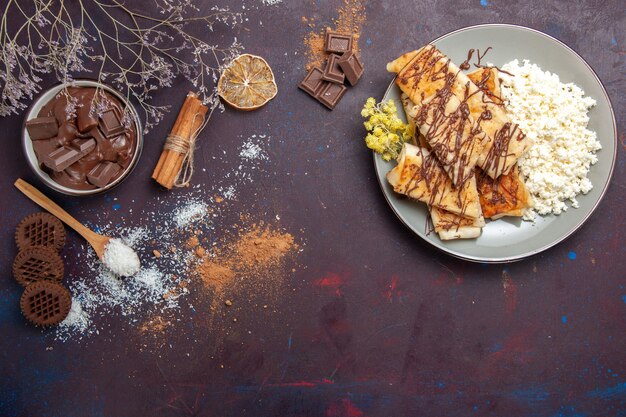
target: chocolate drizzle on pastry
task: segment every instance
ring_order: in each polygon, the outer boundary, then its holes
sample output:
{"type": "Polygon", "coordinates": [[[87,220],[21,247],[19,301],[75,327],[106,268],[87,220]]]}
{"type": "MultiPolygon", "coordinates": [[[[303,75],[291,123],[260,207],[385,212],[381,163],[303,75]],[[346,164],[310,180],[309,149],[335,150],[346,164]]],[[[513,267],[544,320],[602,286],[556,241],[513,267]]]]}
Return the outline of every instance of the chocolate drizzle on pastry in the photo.
{"type": "MultiPolygon", "coordinates": [[[[420,115],[416,121],[437,156],[455,184],[461,184],[469,178],[474,165],[481,167],[490,177],[495,178],[504,173],[508,173],[517,160],[528,148],[530,144],[516,124],[511,122],[503,108],[502,101],[499,97],[487,94],[473,82],[443,54],[435,46],[427,45],[419,50],[403,56],[389,65],[388,69],[398,73],[397,83],[416,105],[421,107],[420,115]]],[[[493,75],[484,73],[483,86],[493,80],[493,75]]],[[[474,51],[470,51],[464,66],[468,66],[474,51]]],[[[479,54],[479,63],[485,54],[479,54]]]]}

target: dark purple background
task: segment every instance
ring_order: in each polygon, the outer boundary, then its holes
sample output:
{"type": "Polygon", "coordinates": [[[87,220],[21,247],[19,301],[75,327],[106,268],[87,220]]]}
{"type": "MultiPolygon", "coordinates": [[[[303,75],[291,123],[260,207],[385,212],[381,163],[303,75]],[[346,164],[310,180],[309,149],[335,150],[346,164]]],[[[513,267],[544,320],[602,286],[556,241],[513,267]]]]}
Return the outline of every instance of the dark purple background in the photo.
{"type": "MultiPolygon", "coordinates": [[[[171,349],[140,350],[127,325],[114,316],[106,322],[107,332],[83,342],[55,342],[25,322],[17,307],[21,289],[11,277],[10,267],[16,252],[12,237],[20,218],[38,209],[11,186],[18,176],[40,186],[28,169],[19,146],[20,115],[0,120],[4,144],[0,169],[1,241],[0,350],[1,359],[0,416],[244,416],[417,416],[626,416],[626,308],[624,231],[625,177],[624,157],[626,20],[623,1],[559,1],[511,2],[487,0],[418,2],[411,0],[369,2],[361,40],[365,76],[331,114],[295,87],[304,75],[303,38],[310,29],[301,22],[302,15],[324,23],[335,17],[340,1],[285,1],[279,6],[264,6],[260,0],[247,0],[245,28],[238,35],[247,52],[264,56],[275,70],[279,96],[259,111],[245,114],[230,110],[214,116],[203,135],[197,159],[207,172],[197,171],[194,184],[210,184],[224,172],[211,166],[211,157],[224,148],[233,157],[243,137],[264,132],[273,138],[270,173],[242,191],[230,210],[269,218],[280,215],[282,226],[307,243],[286,286],[292,289],[279,302],[279,314],[260,314],[257,307],[239,305],[240,330],[228,334],[175,331],[171,349]],[[405,230],[388,207],[375,180],[370,153],[363,145],[359,108],[368,96],[381,97],[390,79],[383,64],[399,54],[459,27],[488,22],[514,23],[536,28],[560,39],[580,53],[598,73],[613,101],[619,128],[618,162],[610,189],[593,217],[569,240],[533,258],[507,266],[471,264],[443,255],[405,230]],[[223,347],[214,355],[211,351],[217,338],[223,338],[223,347]]],[[[49,194],[80,219],[131,219],[140,225],[141,207],[161,195],[164,210],[172,207],[173,195],[162,192],[148,179],[174,117],[175,111],[148,136],[140,165],[124,184],[105,196],[79,199],[49,194]],[[111,210],[113,196],[122,209],[111,210]]],[[[189,86],[181,84],[156,94],[156,102],[180,105],[189,86]]],[[[80,248],[77,236],[70,232],[65,256],[80,248]]],[[[195,319],[182,314],[181,319],[192,327],[195,319]]]]}

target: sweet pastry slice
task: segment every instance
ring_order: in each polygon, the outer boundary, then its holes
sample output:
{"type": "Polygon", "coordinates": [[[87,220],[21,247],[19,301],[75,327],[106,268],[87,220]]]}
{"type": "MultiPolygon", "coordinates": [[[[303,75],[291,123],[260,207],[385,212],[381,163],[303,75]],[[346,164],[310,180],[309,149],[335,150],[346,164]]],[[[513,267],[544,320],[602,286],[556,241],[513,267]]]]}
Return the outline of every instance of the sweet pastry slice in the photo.
{"type": "MultiPolygon", "coordinates": [[[[468,219],[433,206],[428,206],[431,219],[435,231],[439,236],[441,240],[446,240],[475,238],[480,236],[482,228],[485,224],[483,216],[478,219],[468,219]]],[[[401,99],[407,120],[414,130],[414,121],[417,115],[418,107],[408,97],[405,93],[401,93],[401,99]]],[[[430,146],[423,135],[418,130],[414,136],[413,140],[421,147],[425,148],[430,151],[430,146]]]]}
{"type": "Polygon", "coordinates": [[[408,124],[410,125],[412,132],[414,132],[411,142],[411,144],[429,149],[430,147],[426,139],[415,126],[415,119],[419,110],[419,109],[409,98],[403,91],[401,94],[401,100],[408,124]]]}
{"type": "Polygon", "coordinates": [[[503,174],[495,180],[486,175],[483,171],[476,171],[476,178],[481,207],[486,218],[495,219],[507,216],[511,216],[522,217],[526,209],[533,207],[533,200],[519,173],[519,169],[516,165],[508,174],[503,174]]]}
{"type": "Polygon", "coordinates": [[[427,45],[419,50],[408,53],[387,64],[387,70],[397,73],[396,84],[417,106],[426,106],[433,96],[437,94],[453,95],[460,101],[462,114],[468,114],[468,123],[474,122],[473,128],[475,132],[483,131],[486,135],[486,142],[479,155],[477,163],[490,177],[495,178],[504,173],[508,173],[519,157],[527,151],[531,144],[517,125],[511,122],[502,106],[494,102],[483,92],[445,55],[432,45],[427,45]]]}
{"type": "Polygon", "coordinates": [[[453,79],[447,76],[442,77],[430,76],[431,71],[445,73],[449,60],[443,60],[442,55],[434,48],[422,48],[414,58],[408,68],[401,70],[400,74],[411,74],[409,78],[404,78],[400,75],[397,82],[403,92],[416,104],[414,122],[424,136],[443,167],[450,177],[455,185],[460,185],[469,178],[473,176],[473,169],[486,142],[486,137],[469,114],[466,104],[453,91],[453,79]]]}
{"type": "Polygon", "coordinates": [[[398,158],[398,165],[387,173],[387,179],[396,192],[467,218],[477,219],[482,216],[476,185],[475,177],[471,177],[462,186],[455,188],[447,174],[439,164],[436,157],[426,149],[409,144],[405,144],[398,158]]]}
{"type": "MultiPolygon", "coordinates": [[[[532,197],[519,172],[519,168],[515,165],[508,174],[500,175],[495,181],[482,171],[477,169],[476,177],[481,206],[485,217],[495,219],[507,216],[523,216],[524,211],[533,206],[532,197]]],[[[468,74],[469,78],[488,96],[495,102],[502,101],[500,97],[500,82],[497,68],[481,68],[468,74]]]]}
{"type": "Polygon", "coordinates": [[[504,101],[501,95],[501,82],[498,69],[494,67],[481,67],[467,74],[468,78],[494,103],[501,106],[504,106],[504,101]]]}
{"type": "Polygon", "coordinates": [[[476,238],[480,236],[482,229],[485,225],[485,220],[482,216],[477,219],[473,219],[465,218],[453,213],[441,209],[436,207],[429,207],[432,222],[435,231],[441,240],[467,239],[472,238],[476,238]]]}
{"type": "Polygon", "coordinates": [[[455,186],[460,186],[469,178],[473,176],[475,167],[487,140],[485,133],[478,127],[466,110],[466,106],[453,95],[449,89],[443,88],[425,102],[418,112],[415,122],[420,132],[426,139],[443,168],[450,177],[455,186]]]}

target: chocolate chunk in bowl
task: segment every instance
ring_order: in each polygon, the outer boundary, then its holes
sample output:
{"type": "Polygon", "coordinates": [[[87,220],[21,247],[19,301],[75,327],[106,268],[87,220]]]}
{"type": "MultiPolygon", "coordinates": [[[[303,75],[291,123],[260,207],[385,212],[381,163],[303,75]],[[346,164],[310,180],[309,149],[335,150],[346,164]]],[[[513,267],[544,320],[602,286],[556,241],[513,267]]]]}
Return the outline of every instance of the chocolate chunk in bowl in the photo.
{"type": "MultiPolygon", "coordinates": [[[[127,177],[134,168],[139,158],[143,143],[143,136],[140,119],[134,107],[122,96],[110,87],[94,81],[79,80],[70,85],[58,85],[43,93],[31,106],[26,116],[23,134],[23,148],[31,168],[47,186],[62,193],[72,195],[88,195],[103,192],[117,185],[127,177]],[[28,125],[31,120],[45,118],[48,123],[52,117],[56,122],[57,132],[47,138],[42,138],[43,132],[36,141],[30,137],[28,125]],[[104,176],[100,176],[94,181],[89,180],[89,174],[105,162],[112,162],[114,166],[107,169],[104,176]]],[[[53,130],[49,124],[45,134],[50,135],[53,130]]]]}
{"type": "Polygon", "coordinates": [[[58,127],[56,119],[53,117],[37,117],[26,122],[26,128],[32,140],[48,139],[57,135],[58,131],[58,127]]]}

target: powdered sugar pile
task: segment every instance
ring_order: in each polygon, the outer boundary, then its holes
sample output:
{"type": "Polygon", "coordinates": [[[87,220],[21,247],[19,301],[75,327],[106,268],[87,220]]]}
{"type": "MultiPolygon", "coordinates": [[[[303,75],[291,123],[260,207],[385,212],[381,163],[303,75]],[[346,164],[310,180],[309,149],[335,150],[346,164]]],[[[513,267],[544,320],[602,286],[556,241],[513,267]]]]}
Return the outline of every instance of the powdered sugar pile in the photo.
{"type": "Polygon", "coordinates": [[[117,238],[113,238],[106,244],[103,260],[104,264],[116,275],[128,277],[134,275],[140,270],[140,262],[138,256],[132,249],[117,238]]]}

